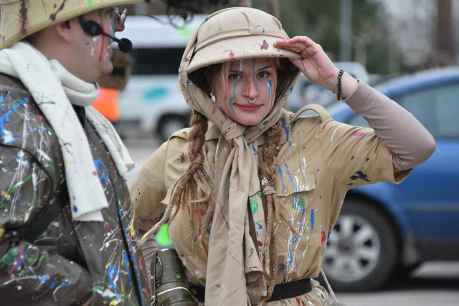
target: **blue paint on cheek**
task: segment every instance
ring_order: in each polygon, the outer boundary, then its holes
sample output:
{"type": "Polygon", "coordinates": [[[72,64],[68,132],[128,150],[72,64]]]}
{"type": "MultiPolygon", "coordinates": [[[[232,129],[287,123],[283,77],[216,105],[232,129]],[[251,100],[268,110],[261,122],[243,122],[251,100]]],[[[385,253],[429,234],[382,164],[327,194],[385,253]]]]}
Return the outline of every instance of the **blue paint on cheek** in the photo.
{"type": "Polygon", "coordinates": [[[272,89],[273,87],[272,80],[268,80],[267,83],[268,93],[268,97],[272,97],[273,93],[273,89],[272,89]]]}
{"type": "Polygon", "coordinates": [[[238,81],[235,80],[231,81],[231,95],[229,99],[229,103],[228,103],[231,110],[232,111],[234,112],[234,104],[236,103],[237,95],[237,82],[238,81]]]}

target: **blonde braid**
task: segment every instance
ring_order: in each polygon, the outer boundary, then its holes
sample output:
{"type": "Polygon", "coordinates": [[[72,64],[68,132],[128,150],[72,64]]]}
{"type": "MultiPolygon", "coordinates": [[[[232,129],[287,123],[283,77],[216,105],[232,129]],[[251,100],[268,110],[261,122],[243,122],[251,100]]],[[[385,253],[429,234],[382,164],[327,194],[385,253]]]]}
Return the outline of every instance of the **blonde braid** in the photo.
{"type": "Polygon", "coordinates": [[[198,182],[209,181],[203,165],[204,158],[202,150],[205,142],[205,136],[208,126],[207,118],[197,112],[193,111],[191,121],[191,129],[189,139],[189,150],[188,154],[190,161],[190,165],[186,171],[176,182],[173,188],[171,200],[159,222],[154,225],[142,238],[144,240],[152,239],[153,234],[158,230],[161,225],[167,222],[171,222],[175,217],[182,206],[186,203],[190,203],[190,210],[192,204],[198,201],[193,201],[196,199],[199,192],[198,187],[198,182]]]}

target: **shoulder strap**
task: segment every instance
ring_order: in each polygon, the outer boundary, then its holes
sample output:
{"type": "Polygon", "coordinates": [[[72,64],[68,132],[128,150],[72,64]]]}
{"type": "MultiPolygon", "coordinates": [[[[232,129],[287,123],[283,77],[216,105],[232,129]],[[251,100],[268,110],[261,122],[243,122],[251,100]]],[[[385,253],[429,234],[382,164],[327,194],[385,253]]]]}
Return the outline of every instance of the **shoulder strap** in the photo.
{"type": "Polygon", "coordinates": [[[308,104],[299,109],[291,118],[291,122],[294,122],[301,118],[309,118],[320,117],[321,121],[324,122],[328,121],[332,118],[325,108],[320,105],[316,104],[308,104]]]}

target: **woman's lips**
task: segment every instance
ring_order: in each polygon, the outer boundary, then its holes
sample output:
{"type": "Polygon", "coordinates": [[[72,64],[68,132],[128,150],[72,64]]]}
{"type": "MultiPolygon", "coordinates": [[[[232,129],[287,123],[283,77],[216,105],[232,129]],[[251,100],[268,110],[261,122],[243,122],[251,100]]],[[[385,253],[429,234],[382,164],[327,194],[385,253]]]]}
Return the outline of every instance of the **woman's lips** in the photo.
{"type": "Polygon", "coordinates": [[[244,111],[253,112],[258,110],[262,105],[246,104],[235,104],[235,106],[244,111]]]}

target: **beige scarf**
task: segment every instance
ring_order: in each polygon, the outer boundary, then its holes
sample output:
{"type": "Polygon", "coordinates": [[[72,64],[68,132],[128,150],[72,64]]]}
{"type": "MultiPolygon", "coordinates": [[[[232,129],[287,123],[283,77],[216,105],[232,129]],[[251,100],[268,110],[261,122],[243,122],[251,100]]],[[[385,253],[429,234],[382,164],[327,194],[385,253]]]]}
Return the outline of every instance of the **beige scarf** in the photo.
{"type": "MultiPolygon", "coordinates": [[[[208,96],[188,79],[187,68],[196,43],[196,34],[185,51],[180,68],[180,83],[182,91],[187,102],[193,109],[209,119],[211,132],[219,134],[218,147],[225,147],[229,150],[218,150],[214,163],[224,167],[215,167],[208,165],[217,171],[212,178],[217,189],[215,198],[216,204],[209,239],[209,247],[206,278],[205,305],[229,305],[250,305],[257,302],[267,294],[267,281],[264,276],[263,261],[257,253],[253,239],[249,233],[249,222],[248,205],[249,197],[260,191],[257,155],[249,148],[262,142],[262,134],[278,122],[283,113],[282,109],[287,99],[287,94],[277,100],[271,113],[257,126],[249,127],[242,126],[227,118],[208,96]],[[260,289],[260,296],[253,296],[249,297],[247,288],[252,285],[260,289]]],[[[266,230],[266,224],[262,227],[266,230]]]]}
{"type": "Polygon", "coordinates": [[[107,147],[121,176],[126,180],[127,172],[133,168],[134,164],[130,156],[113,127],[103,116],[90,106],[97,93],[95,85],[84,81],[77,78],[69,72],[56,60],[49,60],[40,52],[28,43],[19,42],[10,48],[0,50],[0,72],[19,78],[33,97],[35,102],[54,130],[60,143],[64,160],[67,187],[72,210],[73,221],[103,221],[101,210],[109,206],[96,170],[87,137],[71,105],[85,106],[88,118],[107,147]]]}

